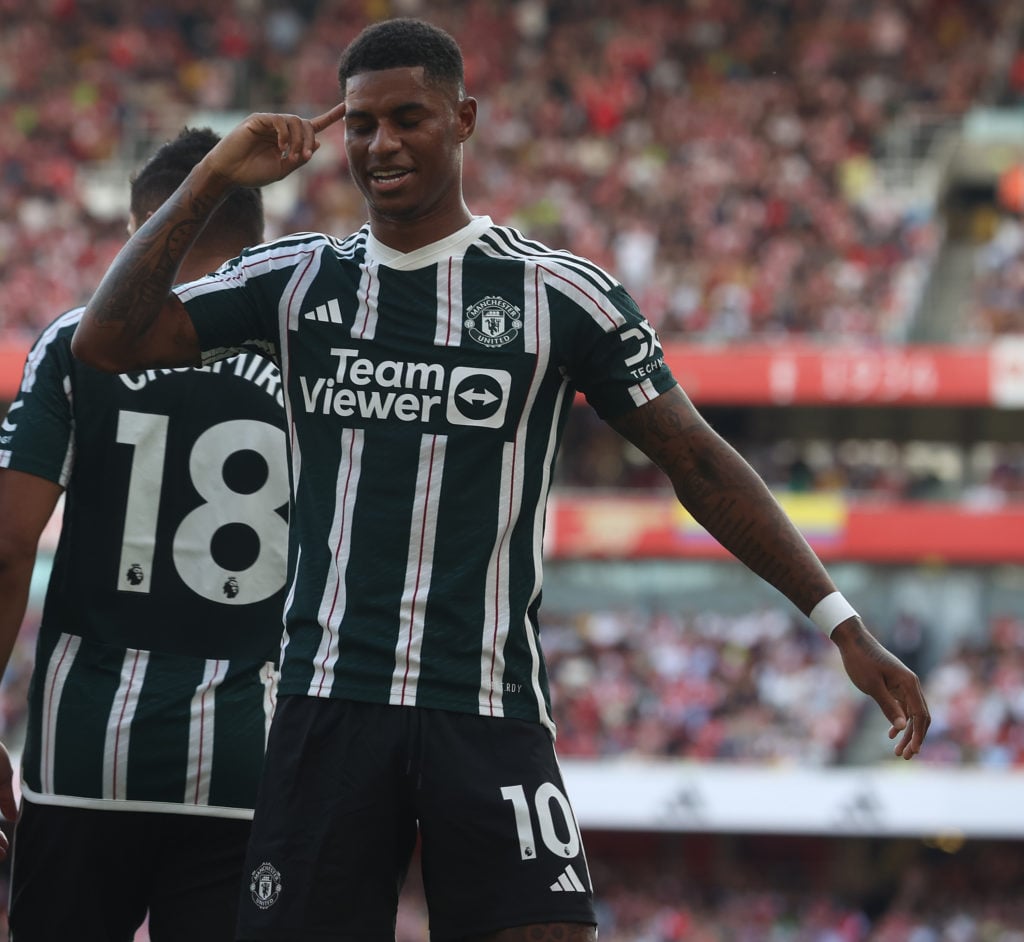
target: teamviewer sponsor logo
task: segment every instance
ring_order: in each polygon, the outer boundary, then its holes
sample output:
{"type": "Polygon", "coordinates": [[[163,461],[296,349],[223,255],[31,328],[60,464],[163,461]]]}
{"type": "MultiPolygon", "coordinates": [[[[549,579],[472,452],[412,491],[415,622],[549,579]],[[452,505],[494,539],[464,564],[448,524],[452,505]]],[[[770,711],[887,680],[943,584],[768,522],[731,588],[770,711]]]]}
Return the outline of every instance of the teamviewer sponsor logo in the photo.
{"type": "Polygon", "coordinates": [[[480,368],[458,367],[452,371],[446,417],[451,424],[479,426],[489,428],[500,428],[505,421],[511,377],[506,371],[480,368]]]}
{"type": "Polygon", "coordinates": [[[391,360],[373,360],[360,356],[358,349],[332,348],[331,353],[338,363],[334,377],[298,377],[306,412],[312,414],[335,415],[361,425],[368,421],[380,420],[427,424],[446,420],[449,425],[501,428],[505,423],[512,375],[504,370],[459,366],[449,370],[440,364],[391,360]]]}

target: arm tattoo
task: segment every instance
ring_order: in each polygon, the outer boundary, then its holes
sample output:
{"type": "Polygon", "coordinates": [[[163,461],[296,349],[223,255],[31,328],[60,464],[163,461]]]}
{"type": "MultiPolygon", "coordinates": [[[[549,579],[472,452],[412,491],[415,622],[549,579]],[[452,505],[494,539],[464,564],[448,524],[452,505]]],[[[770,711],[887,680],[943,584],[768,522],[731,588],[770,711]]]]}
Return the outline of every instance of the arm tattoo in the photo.
{"type": "Polygon", "coordinates": [[[144,335],[157,319],[174,282],[179,266],[220,200],[188,190],[171,197],[146,225],[141,228],[119,253],[99,287],[93,300],[96,322],[100,324],[119,323],[136,338],[144,335]],[[160,220],[183,216],[169,225],[160,225],[160,220]]]}
{"type": "Polygon", "coordinates": [[[755,471],[725,440],[712,430],[693,408],[671,393],[611,424],[645,453],[669,476],[678,498],[695,519],[746,566],[781,591],[806,613],[831,589],[831,582],[820,562],[755,471]]]}

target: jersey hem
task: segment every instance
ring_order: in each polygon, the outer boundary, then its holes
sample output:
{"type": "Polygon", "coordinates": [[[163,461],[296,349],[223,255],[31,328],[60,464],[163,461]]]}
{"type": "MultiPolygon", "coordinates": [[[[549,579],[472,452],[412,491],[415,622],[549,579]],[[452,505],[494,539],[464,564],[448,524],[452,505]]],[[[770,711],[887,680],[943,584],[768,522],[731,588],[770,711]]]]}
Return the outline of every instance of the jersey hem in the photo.
{"type": "Polygon", "coordinates": [[[35,804],[108,811],[164,813],[249,820],[253,819],[253,809],[208,805],[194,805],[162,801],[101,799],[76,796],[37,793],[22,781],[21,790],[23,798],[35,804]]]}
{"type": "Polygon", "coordinates": [[[401,704],[393,702],[387,698],[358,690],[332,688],[330,692],[323,694],[310,693],[308,684],[304,686],[298,684],[294,686],[281,682],[278,688],[278,697],[286,696],[307,697],[319,700],[344,700],[381,705],[438,710],[498,720],[508,719],[537,724],[548,730],[554,741],[556,732],[556,724],[535,714],[521,715],[502,707],[490,712],[477,703],[473,707],[466,705],[465,701],[451,702],[438,699],[401,704]]]}

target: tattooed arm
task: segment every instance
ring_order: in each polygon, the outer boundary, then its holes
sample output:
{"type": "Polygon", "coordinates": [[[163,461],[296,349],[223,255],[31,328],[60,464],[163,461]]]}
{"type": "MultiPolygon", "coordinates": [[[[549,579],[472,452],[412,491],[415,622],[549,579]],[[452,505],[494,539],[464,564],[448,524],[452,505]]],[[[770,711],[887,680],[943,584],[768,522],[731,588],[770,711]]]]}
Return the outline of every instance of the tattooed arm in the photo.
{"type": "Polygon", "coordinates": [[[199,364],[200,344],[184,306],[171,291],[184,258],[214,209],[231,190],[225,185],[213,186],[198,166],[177,191],[140,227],[118,254],[90,300],[72,340],[73,355],[96,368],[112,372],[154,367],[173,367],[199,364]]]}
{"type": "Polygon", "coordinates": [[[201,353],[198,338],[184,306],[171,291],[184,258],[218,205],[237,187],[262,187],[286,176],[309,161],[320,145],[315,136],[344,116],[345,104],[341,103],[313,120],[285,114],[252,114],[224,137],[198,164],[174,194],[135,232],[115,259],[87,306],[71,344],[74,356],[99,369],[118,373],[142,368],[196,365],[201,353]]]}
{"type": "MultiPolygon", "coordinates": [[[[681,503],[710,534],[750,569],[779,590],[805,614],[836,588],[825,568],[759,476],[740,455],[709,426],[677,386],[651,402],[611,422],[613,427],[650,457],[667,474],[681,503]]],[[[907,760],[920,751],[930,720],[918,677],[879,643],[858,617],[850,617],[835,628],[830,636],[839,648],[845,668],[852,682],[863,692],[874,698],[891,724],[890,739],[904,732],[894,751],[907,760]]]]}

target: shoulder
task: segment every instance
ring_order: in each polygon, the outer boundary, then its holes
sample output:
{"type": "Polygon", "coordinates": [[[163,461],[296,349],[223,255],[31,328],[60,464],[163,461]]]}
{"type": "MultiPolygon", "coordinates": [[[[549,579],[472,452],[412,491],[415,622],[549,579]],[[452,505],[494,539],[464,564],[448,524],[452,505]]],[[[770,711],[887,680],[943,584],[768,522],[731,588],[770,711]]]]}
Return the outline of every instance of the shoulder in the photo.
{"type": "Polygon", "coordinates": [[[84,307],[77,307],[58,316],[40,333],[30,348],[26,363],[26,372],[37,366],[45,359],[56,357],[72,358],[70,347],[72,338],[84,311],[84,307]]]}
{"type": "Polygon", "coordinates": [[[553,318],[562,324],[577,322],[608,332],[621,328],[640,316],[635,302],[616,278],[591,260],[563,249],[554,249],[538,241],[526,238],[520,231],[512,227],[492,226],[481,237],[476,245],[485,256],[513,261],[533,268],[537,275],[536,281],[545,287],[553,318]]]}
{"type": "Polygon", "coordinates": [[[41,332],[35,342],[36,345],[52,343],[60,338],[69,340],[81,320],[85,309],[83,305],[64,312],[52,320],[41,332]]]}
{"type": "Polygon", "coordinates": [[[351,259],[361,259],[365,251],[367,230],[362,229],[344,238],[340,238],[323,233],[309,232],[298,232],[289,234],[246,248],[238,257],[227,262],[210,277],[225,281],[245,280],[276,271],[287,270],[307,265],[313,260],[325,256],[332,256],[340,260],[351,259]]]}
{"type": "Polygon", "coordinates": [[[367,226],[345,237],[339,237],[319,232],[301,231],[280,236],[272,240],[245,250],[242,257],[248,257],[264,255],[285,256],[301,253],[320,252],[326,251],[341,255],[353,255],[365,248],[369,230],[367,226]]]}
{"type": "Polygon", "coordinates": [[[565,249],[556,249],[536,240],[528,238],[518,229],[507,226],[491,226],[480,238],[477,244],[481,251],[492,258],[503,258],[536,266],[544,280],[556,288],[559,283],[577,285],[588,290],[597,290],[604,294],[612,291],[620,284],[616,278],[591,260],[565,249]]]}

